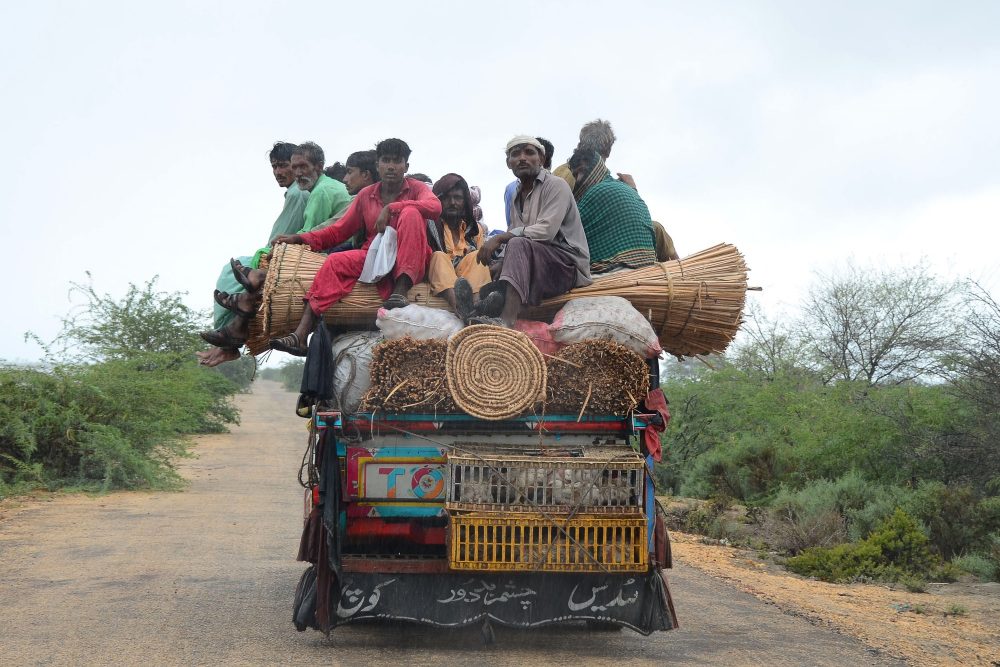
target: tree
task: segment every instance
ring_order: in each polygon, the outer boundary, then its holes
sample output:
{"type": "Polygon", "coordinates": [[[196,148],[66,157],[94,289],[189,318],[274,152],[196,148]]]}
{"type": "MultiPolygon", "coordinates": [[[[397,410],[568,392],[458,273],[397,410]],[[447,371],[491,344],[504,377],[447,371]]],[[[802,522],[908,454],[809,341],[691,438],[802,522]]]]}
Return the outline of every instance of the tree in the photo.
{"type": "Polygon", "coordinates": [[[940,371],[943,361],[956,347],[957,288],[955,284],[941,281],[930,274],[926,266],[921,264],[896,270],[850,266],[843,272],[819,276],[819,281],[810,291],[805,306],[803,325],[808,351],[826,380],[860,380],[870,384],[899,384],[932,376],[940,371]]]}
{"type": "Polygon", "coordinates": [[[194,352],[204,347],[196,333],[204,323],[204,316],[183,303],[181,293],[169,293],[155,290],[158,277],[153,277],[140,288],[131,282],[125,295],[120,301],[107,294],[97,294],[91,281],[85,284],[71,283],[70,296],[83,296],[84,301],[62,320],[63,328],[52,344],[45,344],[30,332],[26,337],[32,337],[43,347],[50,358],[56,357],[61,361],[87,361],[91,362],[134,359],[149,353],[173,353],[178,356],[194,357],[194,352]]]}
{"type": "Polygon", "coordinates": [[[744,338],[729,357],[734,365],[745,372],[760,375],[767,379],[772,380],[782,373],[797,372],[807,368],[808,361],[804,342],[800,327],[786,318],[772,319],[767,316],[756,303],[752,303],[746,308],[744,325],[740,328],[744,338]]]}

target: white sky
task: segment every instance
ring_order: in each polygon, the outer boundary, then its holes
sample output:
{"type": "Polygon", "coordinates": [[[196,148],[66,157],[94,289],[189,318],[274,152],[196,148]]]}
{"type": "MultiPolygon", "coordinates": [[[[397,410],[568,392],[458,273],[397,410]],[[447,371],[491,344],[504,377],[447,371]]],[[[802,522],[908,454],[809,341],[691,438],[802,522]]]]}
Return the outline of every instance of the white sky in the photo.
{"type": "Polygon", "coordinates": [[[503,227],[504,143],[515,133],[545,136],[555,143],[557,164],[570,155],[581,124],[598,117],[611,120],[618,136],[608,167],[633,174],[654,216],[666,225],[683,256],[722,241],[737,244],[752,267],[751,283],[766,290],[752,296],[773,312],[797,304],[815,270],[829,270],[847,258],[892,266],[926,257],[945,275],[975,277],[1000,292],[1000,84],[1000,2],[582,2],[261,3],[257,2],[81,3],[59,2],[4,3],[0,10],[0,116],[5,157],[0,166],[0,217],[6,252],[0,358],[31,361],[40,350],[21,339],[27,329],[51,339],[69,308],[68,287],[91,270],[97,291],[121,295],[130,281],[141,284],[157,273],[163,290],[188,292],[188,304],[208,310],[215,277],[225,260],[261,246],[283,202],[265,156],[273,140],[316,140],[333,162],[391,135],[405,139],[412,148],[411,169],[437,177],[454,170],[482,188],[486,224],[503,227]]]}

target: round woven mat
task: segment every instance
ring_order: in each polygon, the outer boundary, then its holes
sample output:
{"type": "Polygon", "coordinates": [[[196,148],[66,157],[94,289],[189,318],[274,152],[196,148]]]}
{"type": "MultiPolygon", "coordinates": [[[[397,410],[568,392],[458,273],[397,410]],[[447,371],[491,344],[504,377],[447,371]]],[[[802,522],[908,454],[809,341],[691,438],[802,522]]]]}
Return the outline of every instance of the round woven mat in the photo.
{"type": "Polygon", "coordinates": [[[473,325],[463,329],[449,339],[446,360],[446,372],[449,389],[457,406],[472,416],[487,420],[500,420],[519,415],[529,410],[546,394],[546,368],[542,355],[526,335],[518,331],[490,325],[473,325]]]}

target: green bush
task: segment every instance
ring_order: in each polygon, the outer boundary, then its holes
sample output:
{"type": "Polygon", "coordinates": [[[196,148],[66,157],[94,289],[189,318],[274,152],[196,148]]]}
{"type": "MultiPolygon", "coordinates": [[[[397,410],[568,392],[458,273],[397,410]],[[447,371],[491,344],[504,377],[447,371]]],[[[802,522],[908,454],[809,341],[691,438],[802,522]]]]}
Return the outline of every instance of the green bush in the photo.
{"type": "Polygon", "coordinates": [[[940,482],[925,482],[909,493],[903,505],[907,512],[925,526],[932,545],[939,554],[947,560],[960,553],[981,551],[989,547],[989,534],[1000,529],[1000,498],[995,497],[982,499],[970,486],[948,486],[940,482]]]}
{"type": "Polygon", "coordinates": [[[301,387],[302,377],[305,363],[304,360],[298,359],[289,361],[278,369],[278,377],[287,391],[298,393],[301,387]]]}
{"type": "Polygon", "coordinates": [[[876,531],[860,542],[839,545],[831,548],[808,548],[801,554],[788,559],[785,564],[792,571],[805,576],[813,576],[825,581],[842,582],[866,578],[883,581],[899,581],[902,577],[917,578],[928,578],[940,564],[940,560],[930,551],[928,538],[922,531],[916,521],[899,508],[876,531]]]}
{"type": "Polygon", "coordinates": [[[974,553],[956,557],[952,562],[954,566],[965,572],[969,573],[985,581],[1000,581],[1000,570],[997,563],[986,554],[982,553],[974,553]]]}

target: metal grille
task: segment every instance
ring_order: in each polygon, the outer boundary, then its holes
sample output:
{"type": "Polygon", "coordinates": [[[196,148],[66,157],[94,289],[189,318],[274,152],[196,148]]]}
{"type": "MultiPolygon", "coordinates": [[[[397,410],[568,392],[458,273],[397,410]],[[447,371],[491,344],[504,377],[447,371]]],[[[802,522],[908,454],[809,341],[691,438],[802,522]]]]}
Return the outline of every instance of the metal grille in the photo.
{"type": "Polygon", "coordinates": [[[641,572],[648,569],[647,522],[641,517],[578,516],[568,519],[564,517],[545,518],[539,514],[504,517],[471,514],[452,516],[449,534],[449,567],[454,570],[499,571],[596,572],[641,572]]]}
{"type": "Polygon", "coordinates": [[[641,514],[643,500],[644,462],[638,455],[629,455],[610,458],[502,457],[451,455],[448,460],[449,484],[446,506],[450,509],[468,511],[531,511],[564,512],[572,510],[582,513],[607,514],[641,514]]]}

